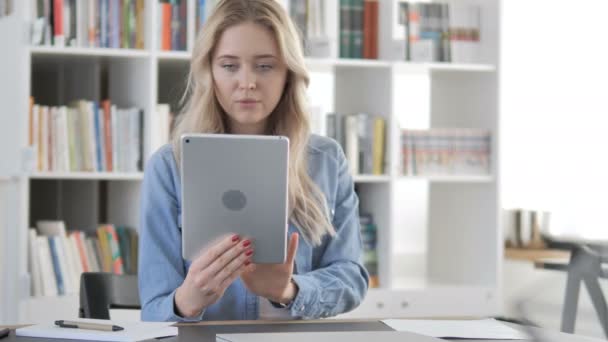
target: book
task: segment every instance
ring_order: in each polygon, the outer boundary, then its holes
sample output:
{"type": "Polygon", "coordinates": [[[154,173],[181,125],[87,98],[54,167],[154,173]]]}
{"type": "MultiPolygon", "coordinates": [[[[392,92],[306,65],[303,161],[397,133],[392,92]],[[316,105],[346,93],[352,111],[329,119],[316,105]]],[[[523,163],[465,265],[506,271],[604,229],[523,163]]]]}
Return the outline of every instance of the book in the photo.
{"type": "Polygon", "coordinates": [[[123,261],[124,271],[125,274],[134,274],[132,264],[131,243],[130,238],[131,240],[131,235],[129,231],[129,228],[120,226],[116,228],[116,232],[118,237],[119,252],[123,261]]]}
{"type": "Polygon", "coordinates": [[[59,248],[58,241],[55,237],[51,236],[45,238],[48,243],[52,264],[55,278],[55,282],[57,287],[57,295],[66,295],[66,285],[64,281],[67,275],[66,272],[66,267],[64,261],[60,260],[59,248]]]}
{"type": "Polygon", "coordinates": [[[339,5],[339,42],[340,40],[339,49],[339,58],[349,58],[352,56],[351,49],[351,0],[340,0],[339,5]]]}
{"type": "Polygon", "coordinates": [[[31,278],[31,294],[36,297],[42,296],[44,293],[41,267],[42,267],[40,258],[41,252],[37,245],[37,234],[35,228],[30,228],[28,231],[28,260],[29,270],[31,278]]]}
{"type": "Polygon", "coordinates": [[[43,296],[56,296],[59,294],[52,253],[51,253],[48,236],[36,236],[36,244],[38,251],[39,261],[41,273],[42,289],[43,296]]]}
{"type": "Polygon", "coordinates": [[[363,15],[364,13],[363,22],[363,58],[370,59],[378,59],[378,25],[379,5],[378,0],[365,0],[364,4],[363,15]]]}
{"type": "Polygon", "coordinates": [[[359,59],[363,57],[363,22],[364,0],[350,0],[350,26],[350,42],[349,40],[350,48],[350,58],[355,58],[359,59]]]}

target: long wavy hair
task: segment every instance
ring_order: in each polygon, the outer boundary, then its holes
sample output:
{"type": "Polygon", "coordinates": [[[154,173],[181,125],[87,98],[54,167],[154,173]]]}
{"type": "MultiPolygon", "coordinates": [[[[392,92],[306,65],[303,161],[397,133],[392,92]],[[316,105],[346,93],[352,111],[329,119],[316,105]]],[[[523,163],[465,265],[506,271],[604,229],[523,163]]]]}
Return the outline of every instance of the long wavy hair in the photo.
{"type": "Polygon", "coordinates": [[[285,87],[280,101],[269,116],[267,134],[287,136],[290,140],[288,186],[288,206],[290,220],[298,227],[305,239],[314,245],[319,245],[326,234],[335,235],[335,230],[330,221],[325,196],[307,173],[307,146],[310,135],[309,115],[306,97],[306,92],[309,82],[309,76],[306,68],[299,36],[295,26],[286,12],[276,0],[220,0],[207,20],[195,41],[186,91],[183,98],[184,104],[180,117],[173,133],[172,143],[175,158],[180,166],[180,137],[187,133],[228,133],[226,113],[220,105],[215,93],[211,69],[213,53],[222,34],[227,28],[246,22],[253,22],[268,28],[274,36],[288,71],[285,87]]]}

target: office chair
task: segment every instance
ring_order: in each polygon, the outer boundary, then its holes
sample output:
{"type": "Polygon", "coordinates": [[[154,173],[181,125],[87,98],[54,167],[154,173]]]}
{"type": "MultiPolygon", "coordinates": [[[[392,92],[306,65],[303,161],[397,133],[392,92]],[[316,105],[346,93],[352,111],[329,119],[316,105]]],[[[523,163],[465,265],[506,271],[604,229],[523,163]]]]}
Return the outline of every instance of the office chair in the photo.
{"type": "Polygon", "coordinates": [[[111,273],[95,272],[86,272],[81,275],[80,286],[80,300],[79,317],[83,318],[104,319],[110,319],[109,308],[134,309],[140,309],[141,305],[139,299],[137,275],[116,275],[111,273]]]}
{"type": "Polygon", "coordinates": [[[584,282],[599,319],[601,326],[606,337],[608,337],[608,307],[606,301],[599,283],[599,278],[608,278],[608,254],[605,249],[598,248],[594,249],[583,245],[573,249],[569,263],[567,266],[567,280],[565,298],[562,315],[561,332],[574,333],[577,310],[580,287],[582,282],[584,282]]]}

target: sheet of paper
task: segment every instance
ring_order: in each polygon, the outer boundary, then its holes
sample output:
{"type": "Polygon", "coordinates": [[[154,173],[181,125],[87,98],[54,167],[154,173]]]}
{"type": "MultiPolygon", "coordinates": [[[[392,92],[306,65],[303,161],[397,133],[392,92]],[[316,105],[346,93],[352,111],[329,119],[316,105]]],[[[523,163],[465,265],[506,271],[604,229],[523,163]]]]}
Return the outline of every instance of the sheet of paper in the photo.
{"type": "Polygon", "coordinates": [[[428,336],[439,338],[485,339],[522,340],[530,338],[526,334],[503,324],[493,319],[469,320],[418,320],[396,319],[388,319],[381,322],[398,331],[406,331],[428,336]]]}
{"type": "Polygon", "coordinates": [[[423,336],[408,332],[384,331],[371,332],[355,331],[353,332],[300,332],[278,333],[221,334],[217,336],[217,342],[312,342],[334,342],[338,341],[359,342],[381,341],[384,342],[442,342],[441,340],[427,336],[423,336]]]}
{"type": "Polygon", "coordinates": [[[124,328],[122,331],[110,332],[69,328],[63,328],[56,326],[53,321],[45,324],[40,324],[22,328],[16,330],[16,336],[39,337],[88,340],[129,342],[168,336],[176,336],[178,332],[177,327],[172,327],[173,322],[136,322],[108,320],[82,319],[77,319],[77,321],[86,322],[91,322],[105,324],[112,324],[120,326],[124,328]]]}

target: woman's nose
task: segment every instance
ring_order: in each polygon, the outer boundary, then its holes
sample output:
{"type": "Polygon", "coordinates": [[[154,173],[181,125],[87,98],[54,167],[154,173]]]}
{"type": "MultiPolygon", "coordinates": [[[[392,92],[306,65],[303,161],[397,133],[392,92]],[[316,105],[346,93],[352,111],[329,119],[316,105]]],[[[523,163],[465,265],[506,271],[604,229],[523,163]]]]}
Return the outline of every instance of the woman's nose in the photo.
{"type": "Polygon", "coordinates": [[[239,78],[239,87],[242,89],[246,89],[251,88],[251,85],[256,83],[255,75],[252,71],[248,70],[244,70],[247,68],[243,68],[243,69],[239,78]]]}

